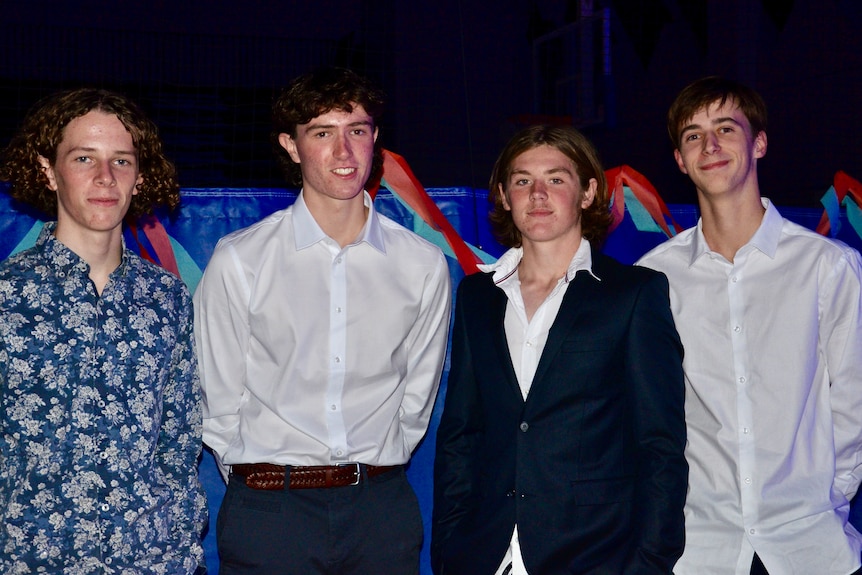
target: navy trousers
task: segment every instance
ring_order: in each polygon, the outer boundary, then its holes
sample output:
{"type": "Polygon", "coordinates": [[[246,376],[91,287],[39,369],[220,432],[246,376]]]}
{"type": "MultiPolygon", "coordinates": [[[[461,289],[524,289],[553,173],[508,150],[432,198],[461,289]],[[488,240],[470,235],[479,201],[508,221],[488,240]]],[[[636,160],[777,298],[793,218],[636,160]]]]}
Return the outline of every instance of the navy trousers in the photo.
{"type": "Polygon", "coordinates": [[[367,575],[373,573],[392,575],[418,575],[419,557],[423,536],[423,526],[417,498],[407,480],[404,470],[400,468],[363,481],[359,485],[335,488],[270,491],[255,490],[246,486],[240,477],[231,476],[218,516],[216,533],[220,559],[220,575],[367,575]]]}

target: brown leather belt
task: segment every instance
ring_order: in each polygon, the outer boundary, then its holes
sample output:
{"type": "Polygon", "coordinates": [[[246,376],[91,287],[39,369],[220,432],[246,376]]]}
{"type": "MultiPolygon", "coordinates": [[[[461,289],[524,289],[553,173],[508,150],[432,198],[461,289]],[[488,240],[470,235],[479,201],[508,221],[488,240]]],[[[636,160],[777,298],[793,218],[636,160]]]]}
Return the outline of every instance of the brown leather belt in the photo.
{"type": "Polygon", "coordinates": [[[253,464],[234,464],[231,468],[231,473],[243,479],[246,485],[251,488],[261,490],[283,490],[285,486],[285,478],[289,476],[289,489],[297,489],[328,488],[358,485],[366,477],[371,478],[396,469],[402,466],[375,466],[357,463],[323,466],[285,466],[266,463],[255,463],[253,464]],[[361,473],[364,468],[365,474],[361,473]]]}

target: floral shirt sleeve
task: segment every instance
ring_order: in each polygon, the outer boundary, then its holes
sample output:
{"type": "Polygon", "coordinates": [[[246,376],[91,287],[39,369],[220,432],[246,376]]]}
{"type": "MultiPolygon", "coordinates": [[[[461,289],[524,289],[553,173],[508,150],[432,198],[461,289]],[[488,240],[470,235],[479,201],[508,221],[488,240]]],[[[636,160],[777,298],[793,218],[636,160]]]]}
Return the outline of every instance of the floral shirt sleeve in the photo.
{"type": "Polygon", "coordinates": [[[44,572],[74,574],[191,574],[204,561],[199,537],[207,518],[206,502],[196,471],[201,431],[200,392],[194,351],[190,296],[181,280],[127,251],[101,295],[96,294],[85,263],[52,236],[53,225],[48,223],[34,247],[0,264],[0,572],[7,574],[44,572]]]}

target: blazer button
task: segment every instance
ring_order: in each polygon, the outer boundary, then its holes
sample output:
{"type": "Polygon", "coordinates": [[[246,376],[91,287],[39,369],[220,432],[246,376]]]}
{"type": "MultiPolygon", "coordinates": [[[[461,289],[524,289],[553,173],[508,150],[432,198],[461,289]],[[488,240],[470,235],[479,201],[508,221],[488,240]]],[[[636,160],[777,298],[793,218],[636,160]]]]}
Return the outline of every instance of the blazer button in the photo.
{"type": "Polygon", "coordinates": [[[529,424],[526,422],[521,422],[519,427],[522,432],[524,432],[528,431],[529,427],[529,424]]]}

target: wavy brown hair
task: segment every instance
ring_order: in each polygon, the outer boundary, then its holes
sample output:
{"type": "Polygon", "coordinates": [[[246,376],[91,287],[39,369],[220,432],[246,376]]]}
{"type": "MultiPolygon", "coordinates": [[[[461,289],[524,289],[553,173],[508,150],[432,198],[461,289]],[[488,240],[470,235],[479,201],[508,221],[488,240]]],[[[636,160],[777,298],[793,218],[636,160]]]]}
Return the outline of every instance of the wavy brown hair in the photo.
{"type": "MultiPolygon", "coordinates": [[[[284,90],[274,104],[272,113],[273,123],[270,139],[276,158],[289,185],[298,187],[302,185],[301,165],[295,163],[279,142],[279,135],[285,133],[295,139],[297,135],[297,126],[311,122],[314,118],[334,110],[351,113],[354,106],[361,106],[372,119],[374,128],[378,127],[384,111],[384,94],[366,78],[346,68],[326,67],[297,78],[284,90]]],[[[383,162],[382,149],[379,137],[374,147],[374,154],[369,181],[374,181],[380,177],[383,162]]]]}
{"type": "Polygon", "coordinates": [[[179,187],[175,166],[164,154],[156,125],[145,115],[139,107],[123,95],[112,91],[90,88],[82,88],[56,93],[40,101],[27,116],[7,147],[0,154],[0,180],[11,182],[11,196],[53,217],[57,216],[57,194],[49,188],[48,179],[39,161],[39,156],[46,158],[51,165],[55,165],[57,152],[67,126],[71,121],[92,111],[97,111],[115,115],[131,135],[143,181],[138,187],[139,193],[132,197],[128,215],[135,217],[151,213],[158,206],[175,207],[180,203],[179,187]]]}
{"type": "Polygon", "coordinates": [[[520,247],[522,243],[521,233],[514,224],[512,213],[503,206],[500,190],[506,193],[515,159],[526,151],[545,145],[556,148],[573,162],[582,189],[589,187],[589,180],[595,178],[597,182],[597,190],[592,204],[581,212],[582,235],[596,247],[604,241],[612,219],[607,180],[596,150],[590,141],[579,131],[571,126],[536,125],[521,130],[510,139],[496,161],[489,182],[489,201],[493,206],[489,216],[492,231],[497,240],[506,247],[520,247]]]}
{"type": "Polygon", "coordinates": [[[718,76],[708,76],[692,82],[679,93],[669,110],[667,120],[668,134],[675,148],[679,149],[681,142],[681,133],[686,124],[701,110],[715,103],[722,107],[728,101],[735,103],[751,125],[752,137],[767,129],[767,108],[761,96],[754,90],[740,83],[718,76]]]}

